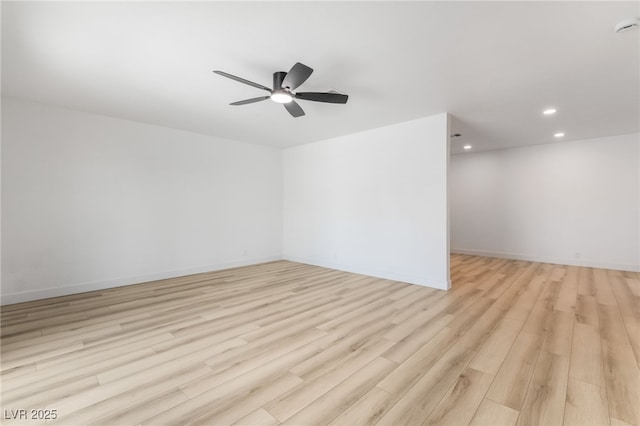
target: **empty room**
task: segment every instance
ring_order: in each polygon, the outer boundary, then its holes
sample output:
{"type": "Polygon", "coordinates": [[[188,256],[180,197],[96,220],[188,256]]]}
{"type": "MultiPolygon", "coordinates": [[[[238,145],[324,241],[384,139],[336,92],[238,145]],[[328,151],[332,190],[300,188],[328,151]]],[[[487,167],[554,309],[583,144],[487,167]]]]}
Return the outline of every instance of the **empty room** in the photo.
{"type": "Polygon", "coordinates": [[[360,1],[206,2],[1,1],[1,148],[0,423],[8,425],[334,425],[640,426],[640,4],[636,1],[482,2],[360,1]]]}

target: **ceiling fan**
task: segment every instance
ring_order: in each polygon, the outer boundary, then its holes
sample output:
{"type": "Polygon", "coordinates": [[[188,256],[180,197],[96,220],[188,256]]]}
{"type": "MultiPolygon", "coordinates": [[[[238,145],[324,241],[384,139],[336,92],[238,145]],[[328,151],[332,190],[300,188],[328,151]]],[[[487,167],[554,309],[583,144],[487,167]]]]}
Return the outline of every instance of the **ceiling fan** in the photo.
{"type": "Polygon", "coordinates": [[[222,71],[213,71],[215,73],[248,85],[267,91],[270,95],[248,99],[231,103],[230,105],[243,105],[263,101],[269,99],[275,102],[283,104],[287,111],[294,117],[299,117],[305,115],[304,111],[294,99],[313,101],[319,102],[343,104],[347,103],[348,95],[338,93],[333,91],[327,92],[294,92],[298,87],[309,78],[313,71],[313,69],[301,63],[296,63],[288,73],[280,71],[273,74],[273,89],[267,87],[222,71]]]}

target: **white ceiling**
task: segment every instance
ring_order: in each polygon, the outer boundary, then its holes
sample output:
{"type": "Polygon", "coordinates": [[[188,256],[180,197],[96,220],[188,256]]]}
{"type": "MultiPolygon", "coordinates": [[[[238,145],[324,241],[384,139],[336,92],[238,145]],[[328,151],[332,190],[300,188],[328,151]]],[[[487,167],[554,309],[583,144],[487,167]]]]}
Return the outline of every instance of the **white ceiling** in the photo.
{"type": "Polygon", "coordinates": [[[2,2],[2,90],[4,94],[101,114],[261,144],[288,147],[448,111],[456,118],[453,130],[464,135],[452,140],[452,152],[460,152],[462,143],[472,143],[475,150],[554,142],[553,132],[565,131],[567,140],[639,132],[640,42],[638,30],[617,34],[612,29],[619,20],[640,15],[639,2],[151,2],[2,2]],[[236,107],[227,104],[266,93],[211,73],[213,69],[222,70],[271,87],[272,72],[288,70],[297,60],[316,70],[299,91],[321,91],[335,89],[351,95],[347,106],[299,101],[308,115],[294,120],[281,106],[269,101],[236,107]],[[552,105],[559,110],[554,117],[543,117],[542,110],[552,105]]]}

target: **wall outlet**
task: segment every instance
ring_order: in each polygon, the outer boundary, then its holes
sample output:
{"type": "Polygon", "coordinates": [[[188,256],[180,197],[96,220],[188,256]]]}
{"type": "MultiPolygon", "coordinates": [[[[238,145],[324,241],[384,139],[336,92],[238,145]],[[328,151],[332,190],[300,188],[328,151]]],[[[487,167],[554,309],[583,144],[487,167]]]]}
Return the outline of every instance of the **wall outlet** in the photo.
{"type": "Polygon", "coordinates": [[[576,252],[575,255],[576,259],[580,259],[581,258],[581,254],[580,252],[576,252]]]}

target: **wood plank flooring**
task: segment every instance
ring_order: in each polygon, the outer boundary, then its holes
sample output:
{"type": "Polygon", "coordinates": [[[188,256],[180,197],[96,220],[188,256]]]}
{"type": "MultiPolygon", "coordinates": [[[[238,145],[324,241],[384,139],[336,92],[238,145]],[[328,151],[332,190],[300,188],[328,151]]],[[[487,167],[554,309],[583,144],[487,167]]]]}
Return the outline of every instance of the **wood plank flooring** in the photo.
{"type": "Polygon", "coordinates": [[[448,292],[285,261],[195,275],[2,307],[1,314],[1,400],[3,424],[45,424],[30,416],[54,410],[57,416],[46,423],[69,425],[462,425],[639,425],[640,274],[636,273],[460,255],[451,255],[452,290],[448,292]],[[9,419],[18,415],[26,410],[27,419],[9,419]]]}

